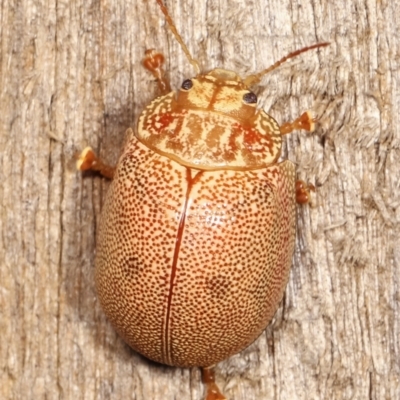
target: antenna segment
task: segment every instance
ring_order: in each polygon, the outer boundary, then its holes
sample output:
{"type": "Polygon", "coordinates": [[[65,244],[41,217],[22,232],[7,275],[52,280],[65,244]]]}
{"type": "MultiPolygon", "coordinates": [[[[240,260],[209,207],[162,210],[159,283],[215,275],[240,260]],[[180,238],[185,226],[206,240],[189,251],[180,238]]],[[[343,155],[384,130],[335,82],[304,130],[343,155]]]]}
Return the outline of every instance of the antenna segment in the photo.
{"type": "Polygon", "coordinates": [[[293,58],[304,52],[317,48],[328,46],[329,45],[328,41],[323,43],[320,43],[300,49],[290,53],[275,63],[271,66],[254,75],[250,75],[243,80],[244,84],[249,87],[250,87],[260,82],[261,78],[266,74],[270,72],[278,67],[289,59],[293,58]]]}
{"type": "Polygon", "coordinates": [[[192,65],[195,69],[197,74],[200,74],[201,70],[198,61],[193,58],[190,53],[181,36],[178,32],[174,23],[169,13],[162,0],[156,0],[162,11],[166,19],[166,21],[171,31],[180,45],[186,56],[188,60],[192,65]]]}

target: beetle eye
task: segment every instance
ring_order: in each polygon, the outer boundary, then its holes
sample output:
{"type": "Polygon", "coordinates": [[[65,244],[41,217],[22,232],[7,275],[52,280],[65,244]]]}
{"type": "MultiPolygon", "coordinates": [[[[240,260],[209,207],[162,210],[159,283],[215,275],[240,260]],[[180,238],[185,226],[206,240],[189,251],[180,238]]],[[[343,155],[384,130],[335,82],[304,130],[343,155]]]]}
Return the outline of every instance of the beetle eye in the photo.
{"type": "Polygon", "coordinates": [[[181,86],[182,89],[187,90],[191,89],[193,87],[193,83],[192,80],[188,79],[184,81],[181,86]]]}
{"type": "Polygon", "coordinates": [[[243,95],[243,100],[245,103],[252,104],[257,103],[257,96],[252,92],[248,92],[243,95]]]}

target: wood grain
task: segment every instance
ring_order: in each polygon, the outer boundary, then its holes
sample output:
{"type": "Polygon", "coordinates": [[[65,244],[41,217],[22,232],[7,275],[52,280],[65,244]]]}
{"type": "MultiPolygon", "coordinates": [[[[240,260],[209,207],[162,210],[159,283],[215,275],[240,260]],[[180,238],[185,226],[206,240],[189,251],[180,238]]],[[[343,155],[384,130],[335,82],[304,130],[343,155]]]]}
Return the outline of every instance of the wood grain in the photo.
{"type": "MultiPolygon", "coordinates": [[[[298,207],[298,231],[294,262],[285,298],[271,325],[251,347],[219,365],[216,380],[230,400],[355,399],[400,399],[400,188],[399,179],[400,141],[399,116],[400,94],[400,42],[399,37],[400,3],[394,1],[236,0],[168,0],[167,5],[190,50],[206,71],[218,66],[246,75],[264,68],[294,49],[322,41],[332,42],[328,48],[304,54],[265,77],[257,91],[262,106],[279,122],[290,121],[309,108],[320,118],[315,134],[299,132],[287,137],[285,154],[298,165],[299,177],[317,185],[312,207],[298,207]]],[[[0,10],[0,333],[0,399],[202,399],[203,393],[199,371],[169,368],[151,363],[128,348],[108,324],[95,297],[93,275],[96,227],[108,183],[98,177],[80,175],[75,170],[75,153],[91,144],[110,164],[117,161],[127,127],[135,126],[140,111],[157,93],[156,83],[140,64],[146,48],[156,48],[164,52],[173,88],[194,72],[166,27],[154,1],[2,0],[0,10]]]]}

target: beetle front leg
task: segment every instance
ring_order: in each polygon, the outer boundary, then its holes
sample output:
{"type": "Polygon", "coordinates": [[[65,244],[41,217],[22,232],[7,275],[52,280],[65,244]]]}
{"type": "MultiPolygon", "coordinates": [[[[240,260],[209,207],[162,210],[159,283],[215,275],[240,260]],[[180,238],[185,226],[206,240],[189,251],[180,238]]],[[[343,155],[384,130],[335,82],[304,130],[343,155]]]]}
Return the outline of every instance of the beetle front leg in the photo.
{"type": "Polygon", "coordinates": [[[226,398],[220,391],[218,387],[215,382],[215,373],[213,367],[208,367],[206,368],[202,368],[202,380],[203,382],[206,386],[207,390],[205,400],[226,400],[226,398]]]}
{"type": "Polygon", "coordinates": [[[91,147],[86,147],[80,154],[76,164],[78,170],[83,171],[87,171],[89,170],[99,172],[103,176],[110,179],[113,179],[116,168],[108,165],[102,162],[96,155],[91,147]]]}
{"type": "Polygon", "coordinates": [[[299,117],[292,122],[288,123],[284,123],[284,124],[280,126],[280,131],[282,135],[288,134],[294,131],[295,130],[305,130],[310,132],[314,131],[316,119],[314,119],[309,111],[306,111],[299,117]]]}
{"type": "Polygon", "coordinates": [[[165,61],[164,56],[160,53],[156,52],[153,48],[145,51],[145,56],[143,60],[143,66],[153,74],[157,81],[162,94],[168,94],[171,90],[170,84],[168,80],[165,75],[165,70],[164,72],[163,65],[165,61]]]}

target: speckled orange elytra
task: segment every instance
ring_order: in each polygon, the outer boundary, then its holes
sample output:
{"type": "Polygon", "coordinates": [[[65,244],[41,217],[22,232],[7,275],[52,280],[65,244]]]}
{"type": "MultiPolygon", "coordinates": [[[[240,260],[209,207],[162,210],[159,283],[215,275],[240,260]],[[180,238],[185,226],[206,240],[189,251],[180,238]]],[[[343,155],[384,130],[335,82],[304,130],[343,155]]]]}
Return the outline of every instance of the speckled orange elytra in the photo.
{"type": "Polygon", "coordinates": [[[296,198],[301,204],[308,201],[309,190],[313,188],[295,180],[295,167],[289,160],[280,162],[282,137],[296,129],[313,130],[315,124],[308,111],[292,122],[281,125],[257,106],[257,96],[248,88],[258,84],[263,76],[287,60],[305,51],[328,45],[320,43],[291,53],[267,69],[243,79],[234,72],[222,69],[202,73],[199,64],[190,54],[162,1],[157,1],[171,30],[197,73],[196,77],[184,80],[178,92],[172,91],[163,71],[164,56],[152,50],[147,50],[143,64],[157,79],[162,95],[151,102],[140,115],[136,134],[128,129],[129,139],[115,170],[101,162],[90,148],[86,148],[78,161],[78,170],[95,170],[113,179],[102,213],[97,245],[96,266],[96,286],[101,305],[114,327],[131,347],[148,358],[164,364],[181,367],[203,367],[203,379],[207,386],[206,400],[225,399],[215,384],[212,366],[245,348],[259,336],[271,319],[282,297],[286,285],[294,247],[296,198]]]}

